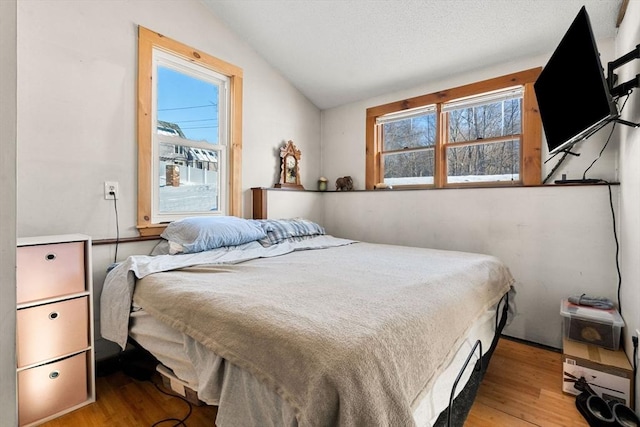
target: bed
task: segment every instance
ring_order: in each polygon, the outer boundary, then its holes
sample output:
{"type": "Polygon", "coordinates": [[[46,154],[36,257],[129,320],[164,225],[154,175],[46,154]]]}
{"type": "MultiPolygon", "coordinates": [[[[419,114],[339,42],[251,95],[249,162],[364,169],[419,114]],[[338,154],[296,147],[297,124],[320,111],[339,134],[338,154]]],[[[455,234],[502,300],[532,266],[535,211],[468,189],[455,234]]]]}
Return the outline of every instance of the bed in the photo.
{"type": "Polygon", "coordinates": [[[101,297],[101,334],[124,348],[132,338],[197,393],[200,400],[218,407],[216,426],[407,426],[462,425],[505,321],[513,279],[508,269],[495,256],[360,242],[327,235],[320,225],[302,219],[257,221],[226,217],[214,219],[188,219],[172,223],[163,234],[166,240],[149,256],[132,256],[113,268],[107,275],[101,297]]]}

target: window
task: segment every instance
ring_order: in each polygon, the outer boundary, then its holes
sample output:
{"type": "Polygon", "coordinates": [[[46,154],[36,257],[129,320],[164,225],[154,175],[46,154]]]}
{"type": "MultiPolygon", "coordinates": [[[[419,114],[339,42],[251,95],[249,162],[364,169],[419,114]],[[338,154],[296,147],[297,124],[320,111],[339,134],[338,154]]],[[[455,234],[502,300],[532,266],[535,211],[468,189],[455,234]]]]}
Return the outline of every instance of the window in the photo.
{"type": "Polygon", "coordinates": [[[366,140],[367,152],[366,188],[371,189],[378,183],[407,188],[430,188],[511,185],[535,185],[541,182],[540,150],[541,140],[541,124],[532,85],[540,72],[538,68],[469,85],[367,109],[366,140]]]}
{"type": "Polygon", "coordinates": [[[152,176],[153,180],[152,205],[152,222],[157,223],[169,221],[187,216],[206,214],[220,214],[226,212],[226,157],[227,139],[226,124],[227,110],[228,78],[203,67],[154,48],[153,53],[153,84],[152,147],[152,176]]]}
{"type": "Polygon", "coordinates": [[[435,163],[434,152],[436,140],[436,105],[429,105],[408,110],[386,114],[376,119],[376,125],[380,127],[381,143],[381,168],[385,183],[389,185],[433,184],[434,180],[435,163]]]}
{"type": "Polygon", "coordinates": [[[138,226],[141,235],[159,235],[167,222],[188,216],[205,215],[241,215],[241,149],[242,69],[139,26],[138,75],[138,226]]]}

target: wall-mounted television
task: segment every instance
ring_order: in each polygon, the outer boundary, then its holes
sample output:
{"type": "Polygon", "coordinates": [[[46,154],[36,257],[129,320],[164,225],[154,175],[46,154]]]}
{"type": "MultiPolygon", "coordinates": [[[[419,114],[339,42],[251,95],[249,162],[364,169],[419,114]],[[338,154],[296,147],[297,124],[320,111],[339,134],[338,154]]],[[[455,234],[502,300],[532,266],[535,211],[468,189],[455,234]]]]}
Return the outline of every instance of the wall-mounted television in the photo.
{"type": "Polygon", "coordinates": [[[619,112],[608,87],[605,75],[587,11],[583,6],[560,42],[535,83],[534,88],[550,155],[568,150],[576,143],[587,138],[611,121],[617,119],[619,112]]]}

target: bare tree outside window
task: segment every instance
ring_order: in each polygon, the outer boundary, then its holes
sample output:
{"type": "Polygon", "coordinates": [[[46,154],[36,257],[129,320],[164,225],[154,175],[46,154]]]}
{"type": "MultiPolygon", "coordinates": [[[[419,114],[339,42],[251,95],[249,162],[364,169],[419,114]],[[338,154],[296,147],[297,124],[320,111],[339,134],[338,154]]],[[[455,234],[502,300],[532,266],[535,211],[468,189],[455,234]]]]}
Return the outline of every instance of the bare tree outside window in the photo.
{"type": "MultiPolygon", "coordinates": [[[[519,180],[522,121],[522,95],[518,91],[515,97],[511,94],[484,101],[481,94],[480,100],[456,101],[451,102],[452,107],[444,103],[444,112],[440,116],[446,131],[446,137],[442,142],[446,155],[446,171],[447,183],[512,181],[519,180]]],[[[435,152],[437,141],[437,123],[438,117],[435,106],[425,113],[408,111],[404,113],[394,113],[381,122],[382,130],[381,134],[382,140],[381,160],[384,182],[393,185],[430,185],[434,183],[435,165],[436,161],[435,152]]]]}
{"type": "Polygon", "coordinates": [[[419,184],[432,184],[433,180],[435,164],[434,159],[434,149],[436,141],[436,113],[427,114],[404,118],[383,124],[384,157],[384,182],[390,184],[400,184],[404,183],[419,184]]]}
{"type": "Polygon", "coordinates": [[[365,187],[369,189],[377,188],[377,184],[391,185],[395,188],[450,188],[539,185],[541,181],[541,155],[542,127],[533,85],[543,69],[539,67],[488,79],[367,108],[366,115],[366,164],[365,187]]]}
{"type": "Polygon", "coordinates": [[[522,106],[521,98],[505,100],[488,104],[453,110],[448,113],[449,137],[447,144],[458,143],[469,143],[469,145],[455,145],[447,148],[447,174],[450,182],[498,181],[519,179],[520,159],[520,140],[522,116],[521,112],[522,106]],[[505,141],[504,137],[512,137],[505,141]]]}

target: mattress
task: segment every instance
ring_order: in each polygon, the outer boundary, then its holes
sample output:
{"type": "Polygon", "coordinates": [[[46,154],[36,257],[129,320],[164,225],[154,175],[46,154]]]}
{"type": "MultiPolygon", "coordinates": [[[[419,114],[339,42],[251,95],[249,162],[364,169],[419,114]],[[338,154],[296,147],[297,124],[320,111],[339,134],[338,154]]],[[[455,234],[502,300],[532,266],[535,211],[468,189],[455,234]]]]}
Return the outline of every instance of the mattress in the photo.
{"type": "MultiPolygon", "coordinates": [[[[209,405],[220,405],[216,426],[238,425],[247,421],[236,416],[247,409],[238,409],[243,405],[254,407],[257,399],[261,402],[258,408],[253,408],[255,419],[264,419],[265,408],[275,425],[297,426],[294,412],[278,395],[262,385],[258,380],[249,373],[223,359],[183,333],[168,326],[140,308],[136,308],[131,314],[130,337],[151,353],[178,378],[198,393],[198,398],[209,405]],[[198,375],[194,364],[207,375],[198,375]],[[221,406],[221,399],[226,401],[221,406]],[[285,423],[279,424],[281,419],[285,423]],[[273,419],[275,415],[279,420],[273,419]]],[[[450,362],[416,404],[413,416],[418,427],[432,427],[441,413],[448,407],[451,390],[455,380],[477,340],[482,342],[483,356],[489,349],[495,334],[496,320],[496,307],[492,307],[481,316],[470,329],[450,362]]],[[[455,397],[459,394],[471,375],[477,356],[474,356],[464,372],[456,389],[455,397]]]]}
{"type": "MultiPolygon", "coordinates": [[[[176,256],[130,257],[107,275],[101,296],[101,334],[124,347],[129,335],[196,391],[200,400],[218,406],[217,426],[286,426],[431,425],[448,405],[451,385],[478,338],[488,350],[496,335],[495,306],[514,281],[508,270],[497,258],[486,255],[348,241],[327,236],[263,247],[257,242],[194,254],[176,256]]],[[[457,389],[461,391],[472,370],[472,362],[457,389]]]]}

